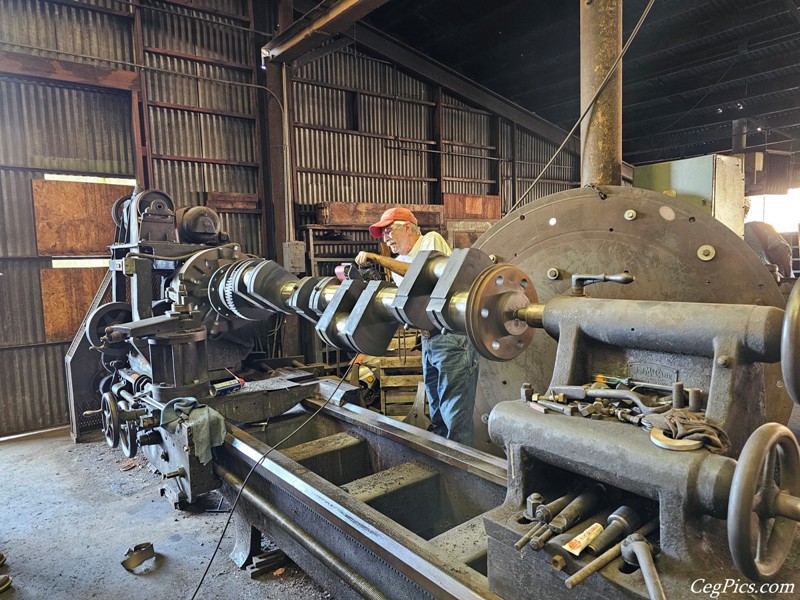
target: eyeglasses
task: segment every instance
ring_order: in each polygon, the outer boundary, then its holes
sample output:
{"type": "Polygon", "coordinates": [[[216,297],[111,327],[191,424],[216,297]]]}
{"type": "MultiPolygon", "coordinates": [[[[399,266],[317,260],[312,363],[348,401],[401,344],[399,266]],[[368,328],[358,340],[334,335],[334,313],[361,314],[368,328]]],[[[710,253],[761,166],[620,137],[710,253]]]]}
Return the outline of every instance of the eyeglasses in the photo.
{"type": "Polygon", "coordinates": [[[390,233],[396,231],[404,227],[408,223],[405,221],[395,221],[383,229],[383,233],[384,237],[387,233],[390,233]]]}

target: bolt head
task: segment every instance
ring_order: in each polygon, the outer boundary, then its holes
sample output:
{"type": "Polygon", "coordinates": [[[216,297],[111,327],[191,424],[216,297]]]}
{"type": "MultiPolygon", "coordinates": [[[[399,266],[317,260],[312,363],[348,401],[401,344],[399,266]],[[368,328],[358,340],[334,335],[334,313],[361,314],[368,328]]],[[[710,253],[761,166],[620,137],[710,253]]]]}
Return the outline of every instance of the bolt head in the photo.
{"type": "Polygon", "coordinates": [[[634,210],[630,209],[625,211],[624,216],[625,220],[631,221],[636,219],[637,217],[637,212],[634,210]]]}
{"type": "Polygon", "coordinates": [[[559,269],[555,268],[550,268],[547,272],[547,278],[551,280],[555,280],[559,279],[560,275],[559,269]]]}

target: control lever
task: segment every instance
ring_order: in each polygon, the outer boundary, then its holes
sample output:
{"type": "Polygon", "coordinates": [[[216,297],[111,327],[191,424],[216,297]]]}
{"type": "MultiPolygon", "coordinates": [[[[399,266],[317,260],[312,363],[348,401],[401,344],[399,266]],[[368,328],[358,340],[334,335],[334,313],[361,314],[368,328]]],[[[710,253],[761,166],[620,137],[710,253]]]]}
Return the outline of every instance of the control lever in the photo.
{"type": "Polygon", "coordinates": [[[612,275],[602,274],[573,274],[571,279],[572,285],[570,296],[585,296],[585,286],[597,283],[606,282],[612,282],[622,284],[629,284],[635,281],[634,276],[627,272],[612,275]]]}
{"type": "Polygon", "coordinates": [[[622,556],[626,563],[635,566],[639,566],[647,588],[650,600],[667,600],[653,560],[653,547],[640,533],[633,533],[623,540],[621,547],[622,556]]]}

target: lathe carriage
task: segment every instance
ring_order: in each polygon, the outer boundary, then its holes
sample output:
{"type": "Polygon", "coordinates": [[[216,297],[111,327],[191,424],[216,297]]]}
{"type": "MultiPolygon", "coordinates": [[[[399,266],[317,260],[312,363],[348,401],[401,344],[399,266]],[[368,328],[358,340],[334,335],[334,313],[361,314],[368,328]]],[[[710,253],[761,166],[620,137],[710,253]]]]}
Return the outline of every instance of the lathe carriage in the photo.
{"type": "Polygon", "coordinates": [[[655,193],[605,185],[559,193],[507,215],[471,247],[447,257],[435,252],[420,252],[400,286],[380,280],[295,277],[273,262],[247,255],[221,232],[217,216],[205,207],[176,212],[170,199],[157,191],[137,194],[114,207],[118,231],[110,265],[116,298],[89,315],[86,342],[99,350],[108,373],[100,385],[104,435],[131,457],[140,449],[167,479],[168,496],[181,505],[219,487],[236,506],[236,562],[243,565],[258,545],[259,532],[271,536],[288,555],[339,597],[570,598],[691,597],[695,581],[796,583],[794,533],[800,516],[800,452],[785,422],[800,394],[798,347],[800,296],[793,294],[786,309],[775,282],[740,238],[707,215],[655,193]],[[248,359],[260,323],[278,313],[297,314],[308,320],[327,343],[354,353],[382,354],[399,325],[466,334],[483,357],[478,391],[491,409],[488,432],[507,460],[448,441],[360,406],[358,388],[294,369],[256,370],[248,359]],[[188,397],[225,419],[226,438],[206,464],[196,455],[205,423],[187,420],[166,426],[164,413],[188,397]],[[706,443],[672,437],[651,422],[667,413],[693,417],[706,428],[706,443]],[[573,553],[566,546],[583,532],[604,530],[573,553]]]}

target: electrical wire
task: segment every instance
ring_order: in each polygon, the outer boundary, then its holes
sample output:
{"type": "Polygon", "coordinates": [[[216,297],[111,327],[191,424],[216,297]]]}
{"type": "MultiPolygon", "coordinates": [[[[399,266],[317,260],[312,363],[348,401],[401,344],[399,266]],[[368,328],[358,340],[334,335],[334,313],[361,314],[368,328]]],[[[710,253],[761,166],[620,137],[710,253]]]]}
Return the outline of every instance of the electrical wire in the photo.
{"type": "MultiPolygon", "coordinates": [[[[181,12],[144,4],[131,2],[127,0],[112,0],[116,4],[122,4],[134,8],[157,12],[208,23],[213,25],[242,31],[248,33],[253,33],[268,38],[272,38],[273,34],[258,30],[223,22],[213,20],[213,19],[181,12]]],[[[224,19],[239,19],[246,20],[246,17],[237,15],[224,15],[216,13],[210,13],[224,19]]],[[[186,7],[198,12],[204,12],[202,7],[186,7]]],[[[84,2],[73,2],[72,4],[79,7],[84,2]]]]}
{"type": "Polygon", "coordinates": [[[247,483],[249,479],[256,469],[266,458],[272,451],[278,448],[301,430],[319,414],[331,401],[342,384],[346,379],[353,365],[351,364],[346,371],[333,391],[321,406],[316,410],[302,423],[297,428],[271,447],[256,461],[243,480],[235,499],[231,507],[225,524],[216,546],[192,596],[190,600],[195,600],[198,593],[220,548],[223,539],[232,519],[233,515],[247,483]]]}
{"type": "Polygon", "coordinates": [[[737,56],[734,60],[722,74],[718,79],[696,103],[672,122],[653,135],[659,135],[671,128],[694,110],[722,81],[736,63],[737,63],[739,56],[737,56]]]}
{"type": "Polygon", "coordinates": [[[543,176],[567,144],[576,130],[593,107],[602,92],[614,74],[633,41],[636,37],[647,16],[656,0],[650,0],[644,10],[640,18],[617,58],[579,118],[567,134],[564,140],[555,152],[544,168],[533,182],[510,208],[509,212],[513,211],[525,198],[528,194],[543,176]]]}

